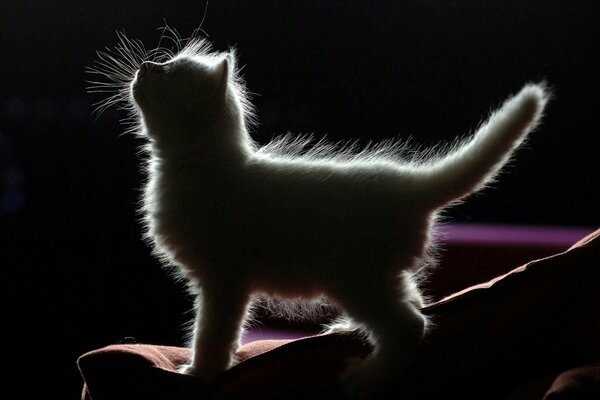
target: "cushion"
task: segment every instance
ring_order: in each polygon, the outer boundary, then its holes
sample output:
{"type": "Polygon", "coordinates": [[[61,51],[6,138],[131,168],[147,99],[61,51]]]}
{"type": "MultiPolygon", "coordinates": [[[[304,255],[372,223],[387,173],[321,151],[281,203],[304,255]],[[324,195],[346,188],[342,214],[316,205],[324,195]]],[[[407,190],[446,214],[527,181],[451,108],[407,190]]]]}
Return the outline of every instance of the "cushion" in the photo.
{"type": "Polygon", "coordinates": [[[598,399],[600,394],[600,363],[589,365],[571,369],[559,375],[545,395],[544,400],[590,399],[598,399]]]}
{"type": "MultiPolygon", "coordinates": [[[[432,319],[434,326],[425,339],[412,366],[391,389],[397,398],[447,398],[452,397],[489,398],[506,398],[531,382],[600,361],[600,230],[585,238],[565,252],[530,262],[490,281],[470,287],[436,302],[423,310],[432,319]]],[[[78,363],[84,382],[83,399],[221,399],[342,398],[338,377],[348,358],[366,357],[372,349],[361,338],[352,334],[332,334],[308,337],[296,340],[266,340],[249,343],[241,348],[238,355],[240,362],[220,376],[209,387],[193,377],[177,373],[176,368],[191,356],[188,349],[147,344],[124,344],[112,345],[86,353],[79,358],[78,363]]],[[[587,390],[600,395],[598,388],[586,384],[592,380],[576,380],[581,384],[568,386],[574,390],[587,390]]]]}

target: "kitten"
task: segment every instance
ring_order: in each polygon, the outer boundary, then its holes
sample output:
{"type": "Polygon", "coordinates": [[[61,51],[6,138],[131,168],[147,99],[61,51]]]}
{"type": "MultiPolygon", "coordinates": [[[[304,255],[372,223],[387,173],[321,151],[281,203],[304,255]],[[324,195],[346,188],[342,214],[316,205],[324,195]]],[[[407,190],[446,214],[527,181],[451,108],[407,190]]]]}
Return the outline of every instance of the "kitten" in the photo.
{"type": "Polygon", "coordinates": [[[209,380],[231,366],[253,294],[260,293],[281,298],[317,298],[323,296],[340,308],[376,347],[368,359],[349,368],[344,378],[349,393],[366,396],[408,367],[428,326],[427,318],[419,311],[424,303],[413,276],[427,261],[437,214],[489,184],[530,132],[538,125],[548,97],[544,85],[530,84],[504,103],[474,135],[441,154],[399,159],[400,145],[394,142],[355,152],[320,144],[307,151],[307,142],[287,136],[261,148],[255,144],[247,131],[253,115],[246,91],[237,71],[235,54],[211,52],[207,41],[192,40],[175,54],[164,54],[158,59],[135,48],[140,46],[122,37],[120,54],[128,59],[122,63],[112,62],[104,52],[100,57],[114,66],[112,70],[95,70],[111,77],[121,91],[103,106],[118,99],[129,100],[133,117],[139,121],[137,132],[147,139],[147,183],[142,201],[148,238],[153,244],[155,253],[189,283],[190,290],[197,298],[192,344],[192,361],[181,371],[209,380]]]}

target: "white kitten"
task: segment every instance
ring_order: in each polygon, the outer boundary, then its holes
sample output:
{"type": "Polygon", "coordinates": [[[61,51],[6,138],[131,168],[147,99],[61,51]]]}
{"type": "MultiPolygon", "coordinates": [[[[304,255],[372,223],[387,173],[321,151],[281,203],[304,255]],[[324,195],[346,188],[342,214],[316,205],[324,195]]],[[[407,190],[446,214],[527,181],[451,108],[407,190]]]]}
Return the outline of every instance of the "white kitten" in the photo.
{"type": "Polygon", "coordinates": [[[427,320],[419,310],[423,301],[412,276],[427,261],[434,222],[440,210],[479,190],[489,183],[540,119],[547,99],[544,86],[530,84],[502,105],[474,135],[440,155],[400,160],[398,143],[388,143],[359,152],[341,151],[323,144],[305,152],[306,142],[287,137],[259,149],[246,130],[251,111],[244,87],[237,74],[234,53],[211,53],[205,41],[191,41],[184,49],[157,62],[143,61],[135,43],[124,40],[121,48],[134,69],[140,67],[131,80],[131,66],[109,73],[122,91],[116,96],[131,100],[133,115],[139,118],[139,133],[148,139],[147,181],[143,202],[147,232],[157,254],[189,281],[192,293],[197,295],[197,312],[193,332],[193,357],[185,372],[209,379],[231,366],[252,295],[258,293],[284,298],[312,298],[325,296],[365,332],[376,349],[366,361],[349,369],[346,379],[347,389],[358,394],[367,394],[408,367],[427,328],[427,320]]]}

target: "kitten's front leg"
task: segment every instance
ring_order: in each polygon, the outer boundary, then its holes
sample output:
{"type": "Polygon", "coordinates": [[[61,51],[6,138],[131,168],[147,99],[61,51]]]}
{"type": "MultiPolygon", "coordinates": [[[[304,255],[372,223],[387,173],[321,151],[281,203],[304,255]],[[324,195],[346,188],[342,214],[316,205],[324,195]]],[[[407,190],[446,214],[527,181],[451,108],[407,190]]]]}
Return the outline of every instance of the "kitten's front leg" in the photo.
{"type": "Polygon", "coordinates": [[[204,286],[196,302],[196,314],[191,345],[192,349],[192,357],[189,364],[180,368],[180,372],[200,377],[208,382],[217,375],[230,367],[233,362],[233,356],[239,344],[239,340],[248,302],[248,296],[243,292],[230,289],[225,286],[220,290],[204,286]]]}

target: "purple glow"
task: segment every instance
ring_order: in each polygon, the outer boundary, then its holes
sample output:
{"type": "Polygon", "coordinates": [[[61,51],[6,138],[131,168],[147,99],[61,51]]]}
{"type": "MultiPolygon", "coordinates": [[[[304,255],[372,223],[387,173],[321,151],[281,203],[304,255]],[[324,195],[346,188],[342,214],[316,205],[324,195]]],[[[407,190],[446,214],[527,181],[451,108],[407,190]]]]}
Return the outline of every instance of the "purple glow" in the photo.
{"type": "Polygon", "coordinates": [[[436,235],[441,241],[448,243],[498,244],[516,244],[562,246],[569,246],[575,243],[587,235],[598,229],[590,227],[550,227],[503,225],[465,224],[448,224],[440,226],[436,235]]]}

